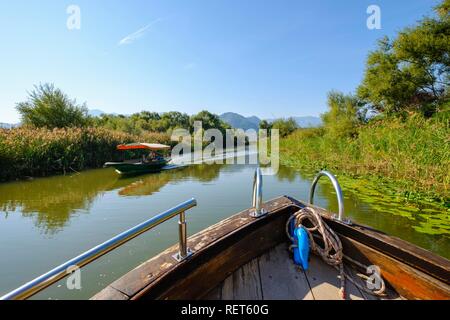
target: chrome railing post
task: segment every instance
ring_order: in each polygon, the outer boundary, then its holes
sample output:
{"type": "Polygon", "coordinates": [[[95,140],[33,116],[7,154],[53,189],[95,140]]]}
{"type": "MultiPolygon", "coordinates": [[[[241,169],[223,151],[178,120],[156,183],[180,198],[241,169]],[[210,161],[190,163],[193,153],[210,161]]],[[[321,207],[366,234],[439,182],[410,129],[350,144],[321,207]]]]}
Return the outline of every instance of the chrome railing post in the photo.
{"type": "Polygon", "coordinates": [[[336,192],[338,201],[338,206],[339,210],[338,217],[337,219],[342,222],[351,222],[349,221],[343,221],[344,209],[344,200],[342,190],[340,186],[338,181],[334,175],[327,171],[322,171],[317,174],[312,183],[310,190],[309,200],[310,204],[314,204],[314,195],[316,187],[317,184],[321,177],[325,176],[329,178],[331,181],[336,192]]]}
{"type": "Polygon", "coordinates": [[[185,212],[181,212],[179,218],[179,245],[180,257],[184,259],[187,255],[187,236],[185,212]]]}
{"type": "Polygon", "coordinates": [[[261,169],[258,167],[255,171],[253,185],[252,207],[250,214],[251,217],[258,218],[263,216],[268,213],[267,212],[262,206],[263,201],[262,200],[262,188],[263,186],[261,169]]]}
{"type": "Polygon", "coordinates": [[[188,247],[187,244],[187,225],[185,216],[185,212],[184,211],[179,214],[179,250],[178,254],[177,254],[173,256],[177,261],[181,261],[187,259],[190,255],[191,257],[192,253],[188,247]]]}

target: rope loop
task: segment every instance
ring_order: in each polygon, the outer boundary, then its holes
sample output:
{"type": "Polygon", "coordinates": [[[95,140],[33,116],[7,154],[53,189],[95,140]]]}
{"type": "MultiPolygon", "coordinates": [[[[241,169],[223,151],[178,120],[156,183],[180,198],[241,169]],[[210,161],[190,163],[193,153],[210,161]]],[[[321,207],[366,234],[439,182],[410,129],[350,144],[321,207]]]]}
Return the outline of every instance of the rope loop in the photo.
{"type": "MultiPolygon", "coordinates": [[[[312,207],[304,207],[292,215],[288,220],[286,224],[286,234],[293,244],[288,248],[292,251],[296,247],[295,240],[290,233],[290,225],[293,220],[296,228],[302,227],[307,231],[310,242],[311,251],[323,259],[328,264],[336,268],[339,272],[339,277],[341,284],[340,292],[343,299],[346,299],[345,280],[347,279],[360,289],[372,295],[379,296],[385,296],[385,284],[381,277],[381,289],[373,291],[357,283],[344,270],[344,258],[367,270],[367,267],[344,255],[343,250],[342,243],[339,237],[324,221],[316,209],[312,207]]],[[[358,274],[363,279],[368,279],[368,275],[358,274]]]]}

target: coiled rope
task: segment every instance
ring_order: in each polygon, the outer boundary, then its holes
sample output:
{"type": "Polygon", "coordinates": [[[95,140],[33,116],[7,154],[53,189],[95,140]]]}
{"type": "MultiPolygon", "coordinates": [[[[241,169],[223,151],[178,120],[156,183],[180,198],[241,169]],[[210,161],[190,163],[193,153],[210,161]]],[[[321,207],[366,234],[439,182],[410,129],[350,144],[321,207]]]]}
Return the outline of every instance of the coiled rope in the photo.
{"type": "MultiPolygon", "coordinates": [[[[286,224],[286,234],[293,243],[290,247],[291,252],[296,247],[295,240],[291,235],[289,231],[290,223],[294,218],[295,228],[302,226],[307,231],[310,242],[311,251],[322,258],[326,263],[336,268],[339,272],[339,277],[341,286],[340,290],[340,294],[343,299],[346,299],[346,279],[352,282],[355,286],[369,294],[376,296],[385,296],[385,285],[384,281],[380,276],[381,284],[380,289],[372,291],[356,282],[352,277],[345,272],[343,259],[346,259],[367,271],[367,266],[364,265],[344,255],[341,241],[337,234],[324,222],[321,215],[312,207],[304,207],[290,217],[286,224]],[[321,238],[324,247],[318,245],[314,238],[321,238]],[[304,225],[305,220],[308,220],[312,226],[308,227],[304,225]]],[[[366,275],[358,274],[358,276],[366,280],[370,278],[366,275]]]]}

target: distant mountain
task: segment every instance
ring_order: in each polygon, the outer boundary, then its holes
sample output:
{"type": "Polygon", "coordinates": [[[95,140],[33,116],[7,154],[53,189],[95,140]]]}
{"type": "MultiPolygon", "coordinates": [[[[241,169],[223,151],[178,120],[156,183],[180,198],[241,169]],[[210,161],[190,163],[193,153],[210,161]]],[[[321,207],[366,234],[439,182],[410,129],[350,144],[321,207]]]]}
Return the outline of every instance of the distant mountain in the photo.
{"type": "Polygon", "coordinates": [[[258,117],[254,116],[249,117],[245,117],[239,114],[231,112],[228,112],[221,115],[220,114],[220,119],[228,124],[233,127],[236,128],[245,129],[243,130],[253,129],[257,130],[259,128],[259,124],[261,120],[258,117]]]}
{"type": "Polygon", "coordinates": [[[119,115],[116,113],[109,113],[99,109],[89,109],[88,111],[88,115],[94,117],[99,117],[104,114],[113,115],[119,115]]]}
{"type": "Polygon", "coordinates": [[[100,115],[105,114],[107,113],[103,111],[98,109],[93,109],[91,110],[92,109],[88,110],[88,114],[91,116],[96,117],[102,116],[100,115]]]}
{"type": "Polygon", "coordinates": [[[14,124],[4,123],[0,123],[0,128],[9,129],[15,128],[16,127],[20,125],[18,124],[14,124]]]}
{"type": "MultiPolygon", "coordinates": [[[[318,127],[322,125],[322,122],[320,118],[319,117],[309,116],[306,116],[302,117],[292,117],[296,122],[299,128],[305,128],[318,127]]],[[[268,122],[272,122],[277,119],[267,119],[268,122]]],[[[289,118],[289,117],[285,118],[285,119],[289,118]]]]}
{"type": "MultiPolygon", "coordinates": [[[[262,120],[255,116],[249,117],[245,117],[239,114],[231,112],[230,112],[219,115],[222,120],[230,125],[235,128],[241,128],[245,130],[250,129],[258,129],[260,121],[262,120]]],[[[322,121],[319,117],[309,116],[305,116],[303,117],[292,117],[297,123],[299,127],[306,128],[313,127],[317,127],[322,125],[322,121]]],[[[276,119],[267,119],[268,122],[272,122],[276,119]]]]}
{"type": "Polygon", "coordinates": [[[319,117],[309,116],[305,116],[303,117],[292,117],[297,123],[299,127],[303,128],[318,127],[322,125],[322,122],[320,118],[319,117]]]}

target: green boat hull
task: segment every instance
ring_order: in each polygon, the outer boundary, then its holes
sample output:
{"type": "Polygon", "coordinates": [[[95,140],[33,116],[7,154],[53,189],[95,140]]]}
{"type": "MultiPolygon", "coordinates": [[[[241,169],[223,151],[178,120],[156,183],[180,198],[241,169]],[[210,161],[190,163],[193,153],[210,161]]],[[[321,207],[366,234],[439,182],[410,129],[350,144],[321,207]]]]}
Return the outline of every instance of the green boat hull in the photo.
{"type": "Polygon", "coordinates": [[[162,161],[147,162],[149,163],[143,162],[109,162],[105,164],[105,167],[111,167],[115,168],[118,173],[123,175],[136,174],[152,173],[159,172],[167,165],[167,160],[160,160],[162,161]]]}

